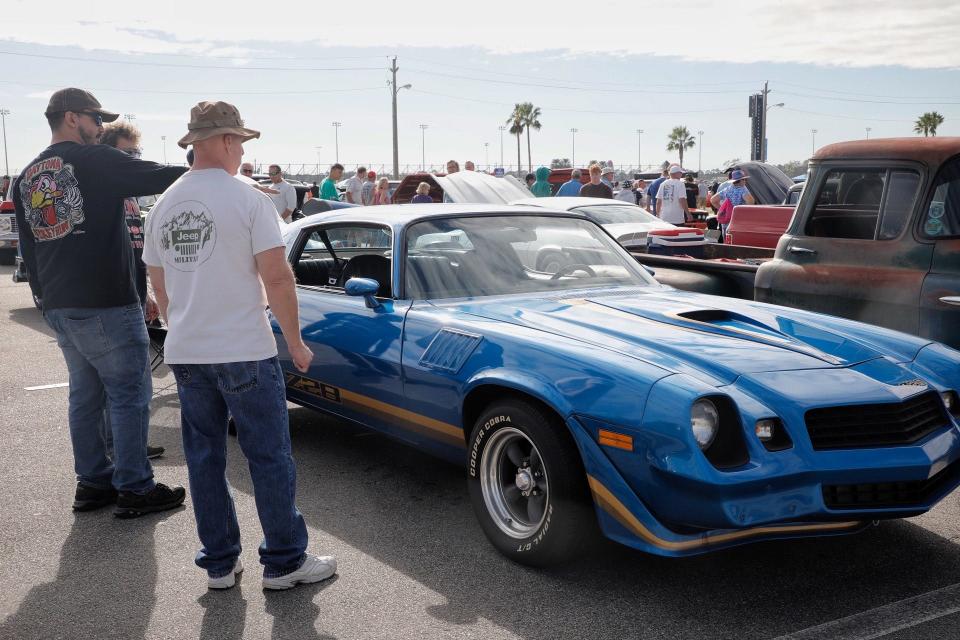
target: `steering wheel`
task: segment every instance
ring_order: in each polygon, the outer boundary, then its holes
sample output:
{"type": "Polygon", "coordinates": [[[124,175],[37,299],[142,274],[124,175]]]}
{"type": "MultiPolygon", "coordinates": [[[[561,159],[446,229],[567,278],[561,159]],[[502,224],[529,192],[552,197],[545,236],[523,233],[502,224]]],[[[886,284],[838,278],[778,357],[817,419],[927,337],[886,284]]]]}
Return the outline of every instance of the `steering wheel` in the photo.
{"type": "Polygon", "coordinates": [[[591,277],[596,277],[596,273],[589,265],[578,263],[573,263],[571,264],[563,265],[551,276],[551,280],[555,280],[565,275],[579,271],[584,271],[591,277]]]}

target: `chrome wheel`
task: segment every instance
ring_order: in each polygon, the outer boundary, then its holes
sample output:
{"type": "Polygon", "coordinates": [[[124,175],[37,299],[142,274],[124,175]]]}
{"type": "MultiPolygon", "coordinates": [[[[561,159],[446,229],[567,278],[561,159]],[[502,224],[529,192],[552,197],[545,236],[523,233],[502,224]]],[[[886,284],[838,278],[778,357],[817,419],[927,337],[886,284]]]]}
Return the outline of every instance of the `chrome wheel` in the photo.
{"type": "Polygon", "coordinates": [[[480,481],[483,498],[488,512],[501,531],[515,539],[528,538],[540,528],[546,517],[549,494],[547,473],[535,444],[521,431],[511,426],[494,431],[484,450],[480,472],[480,481]]]}

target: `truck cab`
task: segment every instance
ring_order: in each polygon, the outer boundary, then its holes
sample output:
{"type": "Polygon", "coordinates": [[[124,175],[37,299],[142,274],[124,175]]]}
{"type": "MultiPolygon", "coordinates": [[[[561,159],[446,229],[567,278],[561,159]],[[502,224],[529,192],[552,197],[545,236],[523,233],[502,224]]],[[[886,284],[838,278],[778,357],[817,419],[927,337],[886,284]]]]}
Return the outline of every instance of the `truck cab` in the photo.
{"type": "Polygon", "coordinates": [[[820,149],[811,160],[808,181],[786,232],[779,240],[774,258],[756,271],[755,296],[758,300],[846,317],[910,333],[960,347],[960,138],[904,138],[867,140],[833,144],[820,149]]]}

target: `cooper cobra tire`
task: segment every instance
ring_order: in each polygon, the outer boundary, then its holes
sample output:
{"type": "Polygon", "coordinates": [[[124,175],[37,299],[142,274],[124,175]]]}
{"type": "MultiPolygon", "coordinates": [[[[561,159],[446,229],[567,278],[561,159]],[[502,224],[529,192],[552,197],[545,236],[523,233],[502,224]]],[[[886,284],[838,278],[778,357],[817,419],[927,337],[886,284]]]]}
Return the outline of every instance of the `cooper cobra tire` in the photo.
{"type": "Polygon", "coordinates": [[[578,452],[564,425],[554,416],[523,400],[513,399],[492,404],[476,421],[470,437],[468,453],[468,488],[475,513],[486,536],[499,551],[516,562],[533,566],[547,566],[561,564],[572,559],[587,541],[595,537],[596,519],[589,499],[584,468],[578,452]]]}

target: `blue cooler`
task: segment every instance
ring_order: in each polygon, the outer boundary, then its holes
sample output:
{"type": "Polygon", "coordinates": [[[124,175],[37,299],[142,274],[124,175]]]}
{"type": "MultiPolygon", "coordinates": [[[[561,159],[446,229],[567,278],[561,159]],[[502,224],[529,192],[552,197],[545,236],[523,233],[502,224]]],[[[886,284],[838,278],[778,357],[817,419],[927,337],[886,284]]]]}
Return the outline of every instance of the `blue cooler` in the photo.
{"type": "Polygon", "coordinates": [[[702,229],[678,227],[674,229],[660,229],[650,230],[647,235],[647,254],[678,256],[686,255],[694,258],[704,258],[704,246],[706,242],[702,229]]]}

